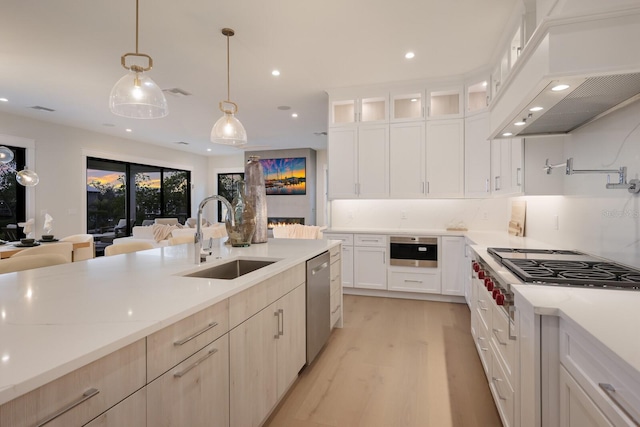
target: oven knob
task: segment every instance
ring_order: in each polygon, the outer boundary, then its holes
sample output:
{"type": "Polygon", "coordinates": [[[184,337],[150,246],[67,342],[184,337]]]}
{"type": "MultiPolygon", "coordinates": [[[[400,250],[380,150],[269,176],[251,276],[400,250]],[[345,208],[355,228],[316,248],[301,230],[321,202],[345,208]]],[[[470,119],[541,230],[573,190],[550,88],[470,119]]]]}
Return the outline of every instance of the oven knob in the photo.
{"type": "Polygon", "coordinates": [[[488,291],[491,292],[494,290],[494,283],[493,281],[489,281],[486,286],[488,291]]]}
{"type": "Polygon", "coordinates": [[[492,295],[493,299],[497,300],[497,296],[500,295],[502,295],[499,289],[498,288],[494,288],[496,289],[493,289],[492,295]]]}
{"type": "Polygon", "coordinates": [[[478,273],[478,279],[482,279],[481,280],[485,278],[485,272],[482,270],[480,270],[476,273],[478,273]]]}
{"type": "Polygon", "coordinates": [[[496,296],[496,304],[499,305],[504,305],[504,295],[502,294],[500,294],[496,296]]]}
{"type": "Polygon", "coordinates": [[[486,288],[488,284],[491,280],[491,278],[487,276],[485,276],[484,281],[484,285],[486,288]]]}
{"type": "Polygon", "coordinates": [[[474,272],[479,272],[480,268],[480,267],[479,263],[475,262],[474,263],[473,261],[472,266],[474,272]]]}

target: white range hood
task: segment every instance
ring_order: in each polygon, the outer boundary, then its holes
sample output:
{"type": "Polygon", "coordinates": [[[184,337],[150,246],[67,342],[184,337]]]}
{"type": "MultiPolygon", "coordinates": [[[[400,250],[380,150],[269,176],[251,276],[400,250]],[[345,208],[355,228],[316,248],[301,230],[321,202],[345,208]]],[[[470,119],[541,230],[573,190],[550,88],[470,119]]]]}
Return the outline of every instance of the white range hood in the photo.
{"type": "Polygon", "coordinates": [[[603,12],[582,15],[546,18],[535,31],[491,105],[491,139],[498,138],[561,134],[568,133],[640,98],[640,49],[636,46],[640,36],[640,7],[634,6],[603,12]],[[566,89],[559,91],[551,90],[559,85],[567,85],[566,89]]]}

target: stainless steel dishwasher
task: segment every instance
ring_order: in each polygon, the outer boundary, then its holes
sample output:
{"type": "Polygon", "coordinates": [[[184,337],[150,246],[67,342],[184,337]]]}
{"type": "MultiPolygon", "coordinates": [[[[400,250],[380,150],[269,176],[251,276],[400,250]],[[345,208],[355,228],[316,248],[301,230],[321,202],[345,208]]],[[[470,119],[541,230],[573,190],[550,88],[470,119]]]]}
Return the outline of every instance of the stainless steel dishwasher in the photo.
{"type": "Polygon", "coordinates": [[[306,325],[307,347],[306,355],[308,366],[313,361],[326,342],[330,334],[330,257],[329,252],[325,252],[307,261],[306,280],[306,325]]]}

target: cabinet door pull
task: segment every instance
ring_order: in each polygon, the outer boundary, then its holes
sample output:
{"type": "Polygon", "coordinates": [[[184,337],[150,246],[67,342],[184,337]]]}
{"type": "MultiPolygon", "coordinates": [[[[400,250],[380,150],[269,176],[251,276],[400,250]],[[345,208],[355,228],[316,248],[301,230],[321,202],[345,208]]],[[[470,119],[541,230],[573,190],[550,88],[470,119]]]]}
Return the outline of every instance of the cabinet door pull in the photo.
{"type": "Polygon", "coordinates": [[[422,280],[418,280],[404,279],[404,282],[409,283],[423,283],[422,280]]]}
{"type": "Polygon", "coordinates": [[[500,329],[493,328],[494,335],[499,344],[506,346],[507,344],[507,342],[500,339],[500,333],[505,332],[500,329]]]}
{"type": "Polygon", "coordinates": [[[218,351],[217,349],[211,349],[206,354],[196,361],[183,370],[178,372],[174,373],[174,377],[180,378],[204,361],[208,358],[210,357],[218,351]]]}
{"type": "Polygon", "coordinates": [[[341,307],[341,305],[338,305],[335,310],[334,309],[331,313],[332,315],[337,313],[338,311],[341,307]]]}
{"type": "Polygon", "coordinates": [[[640,415],[636,411],[619,393],[611,384],[605,383],[599,383],[600,388],[604,391],[607,395],[628,417],[638,426],[640,426],[640,415]]]}
{"type": "Polygon", "coordinates": [[[95,388],[91,388],[83,393],[81,397],[46,418],[37,424],[37,427],[40,427],[45,425],[67,412],[72,409],[86,401],[99,393],[99,390],[95,388]]]}
{"type": "Polygon", "coordinates": [[[219,324],[216,322],[210,322],[206,327],[190,336],[189,336],[185,338],[174,342],[174,346],[181,346],[190,341],[194,339],[200,335],[217,326],[219,324]]]}
{"type": "Polygon", "coordinates": [[[499,388],[498,383],[502,381],[501,379],[494,377],[492,377],[492,379],[495,385],[496,392],[499,398],[500,399],[505,401],[508,399],[505,397],[503,397],[502,393],[501,393],[499,388]]]}
{"type": "Polygon", "coordinates": [[[276,324],[277,328],[276,334],[274,336],[275,339],[279,339],[280,335],[280,312],[279,310],[274,312],[274,316],[278,319],[275,320],[277,320],[276,324]]]}
{"type": "Polygon", "coordinates": [[[501,177],[497,176],[495,178],[495,182],[494,187],[496,191],[499,191],[500,189],[499,178],[501,177]]]}
{"type": "Polygon", "coordinates": [[[516,184],[517,186],[521,186],[521,168],[517,168],[516,171],[516,184]]]}
{"type": "Polygon", "coordinates": [[[483,341],[486,339],[482,337],[478,337],[478,344],[480,347],[482,351],[488,351],[488,348],[482,346],[482,341],[483,341]]]}
{"type": "Polygon", "coordinates": [[[485,182],[485,192],[488,193],[490,192],[489,179],[487,178],[485,182]]]}
{"type": "Polygon", "coordinates": [[[279,314],[279,335],[282,336],[284,335],[284,312],[283,308],[278,310],[279,314]]]}

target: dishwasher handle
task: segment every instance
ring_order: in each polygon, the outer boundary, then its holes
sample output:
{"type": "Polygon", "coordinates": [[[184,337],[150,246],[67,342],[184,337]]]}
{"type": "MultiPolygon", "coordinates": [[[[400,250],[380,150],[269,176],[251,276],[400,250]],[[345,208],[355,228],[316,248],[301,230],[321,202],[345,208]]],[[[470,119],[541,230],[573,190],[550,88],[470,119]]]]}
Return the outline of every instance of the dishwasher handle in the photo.
{"type": "Polygon", "coordinates": [[[329,262],[325,262],[319,266],[314,268],[311,270],[311,274],[314,275],[318,273],[329,266],[329,262]]]}

